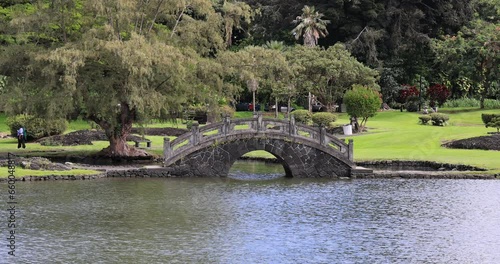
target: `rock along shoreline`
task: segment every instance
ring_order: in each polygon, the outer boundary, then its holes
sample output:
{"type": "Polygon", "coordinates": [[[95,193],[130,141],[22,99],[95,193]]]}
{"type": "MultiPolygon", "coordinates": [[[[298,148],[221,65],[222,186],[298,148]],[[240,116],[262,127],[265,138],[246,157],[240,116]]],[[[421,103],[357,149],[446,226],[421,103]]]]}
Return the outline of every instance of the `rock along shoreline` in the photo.
{"type": "MultiPolygon", "coordinates": [[[[366,162],[358,162],[358,166],[364,166],[374,170],[372,173],[358,174],[354,177],[345,179],[478,179],[485,180],[500,179],[500,174],[486,174],[484,169],[466,165],[457,165],[424,161],[370,161],[366,162]]],[[[78,167],[103,171],[101,173],[85,175],[62,175],[30,176],[16,177],[16,181],[26,182],[43,181],[55,181],[92,180],[104,178],[188,178],[192,176],[188,175],[175,175],[170,168],[165,168],[157,165],[155,166],[134,167],[130,166],[90,166],[78,167]]],[[[4,182],[9,179],[1,177],[0,182],[4,182]]],[[[268,162],[274,162],[271,160],[265,160],[268,162]]]]}

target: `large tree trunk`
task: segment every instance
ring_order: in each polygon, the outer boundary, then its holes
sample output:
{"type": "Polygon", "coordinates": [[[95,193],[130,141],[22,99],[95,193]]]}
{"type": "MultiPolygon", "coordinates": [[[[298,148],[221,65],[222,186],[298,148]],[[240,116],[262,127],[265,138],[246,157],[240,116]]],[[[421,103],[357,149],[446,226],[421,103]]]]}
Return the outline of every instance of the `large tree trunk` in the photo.
{"type": "Polygon", "coordinates": [[[126,136],[121,136],[109,138],[110,145],[99,152],[99,155],[110,157],[138,157],[151,156],[143,150],[134,147],[128,144],[126,140],[126,136]]]}
{"type": "Polygon", "coordinates": [[[108,147],[101,150],[98,155],[102,156],[113,157],[123,157],[146,156],[152,156],[143,150],[135,148],[127,143],[127,137],[129,136],[132,129],[133,120],[135,119],[135,111],[130,109],[127,103],[120,103],[120,112],[117,117],[117,123],[108,122],[107,120],[96,118],[92,119],[102,127],[108,139],[110,144],[108,147]]]}

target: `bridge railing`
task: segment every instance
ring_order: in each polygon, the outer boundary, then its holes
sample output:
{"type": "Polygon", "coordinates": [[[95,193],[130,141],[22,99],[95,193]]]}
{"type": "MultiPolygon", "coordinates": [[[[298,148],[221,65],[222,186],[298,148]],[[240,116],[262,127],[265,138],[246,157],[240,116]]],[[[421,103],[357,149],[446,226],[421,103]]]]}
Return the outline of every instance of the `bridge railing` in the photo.
{"type": "Polygon", "coordinates": [[[312,127],[301,124],[297,124],[292,116],[290,120],[272,119],[265,119],[259,114],[252,118],[238,119],[231,120],[229,117],[225,117],[223,121],[205,126],[201,127],[197,124],[193,124],[191,131],[180,136],[172,141],[168,138],[164,138],[164,159],[168,160],[176,154],[186,149],[217,138],[244,133],[263,133],[283,135],[314,142],[324,146],[332,148],[339,152],[351,161],[353,161],[353,141],[351,138],[348,144],[325,131],[327,130],[323,127],[312,127]]]}

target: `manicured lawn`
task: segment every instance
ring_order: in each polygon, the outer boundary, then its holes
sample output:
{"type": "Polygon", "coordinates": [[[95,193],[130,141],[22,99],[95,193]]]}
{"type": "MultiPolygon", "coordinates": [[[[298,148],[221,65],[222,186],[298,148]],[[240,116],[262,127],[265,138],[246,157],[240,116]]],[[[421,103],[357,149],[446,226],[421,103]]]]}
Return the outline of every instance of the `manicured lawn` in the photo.
{"type": "MultiPolygon", "coordinates": [[[[496,131],[491,128],[485,128],[481,120],[481,113],[498,113],[498,110],[469,110],[450,114],[449,126],[441,127],[418,124],[418,114],[414,113],[391,111],[381,112],[368,121],[368,132],[350,137],[354,140],[354,154],[355,160],[425,160],[448,163],[473,165],[496,170],[500,170],[500,151],[468,150],[450,149],[440,146],[447,141],[487,135],[487,131],[496,131]]],[[[440,112],[447,112],[446,108],[440,112]]]]}
{"type": "MultiPolygon", "coordinates": [[[[64,171],[59,171],[39,170],[35,170],[23,169],[19,167],[16,167],[14,173],[14,174],[16,178],[20,178],[26,176],[38,176],[59,175],[89,175],[101,173],[101,172],[93,170],[75,169],[64,171]]],[[[7,178],[8,174],[7,169],[5,169],[5,173],[0,173],[0,178],[7,178]]]]}

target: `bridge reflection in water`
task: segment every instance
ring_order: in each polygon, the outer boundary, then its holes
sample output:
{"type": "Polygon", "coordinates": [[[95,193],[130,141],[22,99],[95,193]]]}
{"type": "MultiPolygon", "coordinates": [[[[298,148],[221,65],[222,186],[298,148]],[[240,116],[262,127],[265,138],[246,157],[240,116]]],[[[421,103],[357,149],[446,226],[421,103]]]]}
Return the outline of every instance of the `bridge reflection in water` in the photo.
{"type": "Polygon", "coordinates": [[[200,127],[195,123],[190,132],[186,133],[171,141],[167,138],[164,139],[164,166],[169,167],[173,174],[179,175],[200,177],[209,175],[214,176],[226,177],[233,163],[244,154],[257,150],[264,150],[274,155],[283,166],[287,177],[333,178],[350,177],[361,172],[353,162],[353,142],[351,138],[348,144],[325,131],[325,127],[313,127],[296,123],[293,117],[289,120],[271,119],[265,119],[259,114],[252,118],[231,120],[228,116],[221,122],[200,127]]]}

